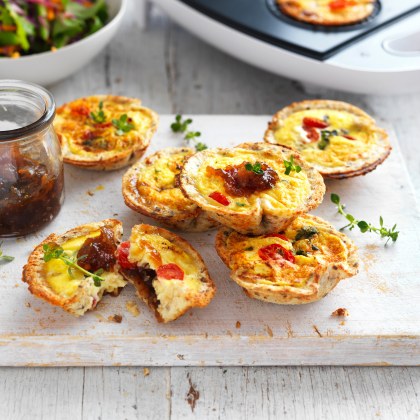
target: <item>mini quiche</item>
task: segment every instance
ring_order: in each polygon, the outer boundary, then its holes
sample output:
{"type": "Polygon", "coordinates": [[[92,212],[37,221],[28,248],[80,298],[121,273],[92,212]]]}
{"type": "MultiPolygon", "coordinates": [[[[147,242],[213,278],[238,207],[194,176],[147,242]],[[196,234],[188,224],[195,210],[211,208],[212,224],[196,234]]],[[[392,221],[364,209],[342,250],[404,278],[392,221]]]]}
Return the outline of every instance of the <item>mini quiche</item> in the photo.
{"type": "Polygon", "coordinates": [[[309,215],[298,216],[282,233],[273,233],[256,237],[245,236],[228,228],[220,228],[216,238],[216,250],[223,261],[231,270],[231,278],[242,287],[249,297],[279,304],[300,304],[313,302],[322,298],[334,288],[340,280],[357,274],[359,264],[355,245],[345,235],[339,232],[323,220],[317,217],[309,215]]]}
{"type": "Polygon", "coordinates": [[[373,170],[387,158],[391,150],[391,146],[386,132],[376,126],[375,121],[367,114],[358,108],[343,102],[328,100],[309,100],[292,104],[276,113],[271,121],[265,134],[265,141],[274,144],[280,144],[297,150],[307,162],[313,166],[326,178],[347,178],[365,174],[373,170]]]}
{"type": "Polygon", "coordinates": [[[186,161],[180,175],[181,187],[185,195],[199,206],[218,222],[244,234],[258,235],[284,229],[294,218],[315,208],[321,203],[325,190],[325,186],[321,175],[303,160],[299,154],[283,146],[269,145],[265,143],[245,143],[229,149],[209,149],[195,154],[186,161]],[[293,164],[293,171],[289,166],[293,164]]]}
{"type": "Polygon", "coordinates": [[[62,147],[63,158],[66,163],[92,170],[114,170],[129,165],[143,155],[149,144],[151,139],[157,128],[158,122],[158,115],[153,111],[142,106],[140,100],[121,96],[103,95],[97,95],[78,99],[58,108],[54,123],[55,128],[62,147]]]}
{"type": "Polygon", "coordinates": [[[200,255],[188,242],[176,235],[164,229],[144,224],[140,224],[133,227],[129,241],[122,243],[118,249],[118,258],[121,274],[134,285],[140,298],[153,310],[158,321],[165,323],[177,319],[192,307],[203,307],[209,304],[214,295],[216,288],[211,279],[204,263],[200,255]]]}
{"type": "Polygon", "coordinates": [[[77,316],[83,315],[87,311],[94,308],[105,293],[117,294],[128,283],[119,272],[116,259],[116,251],[122,235],[122,226],[119,221],[112,219],[107,219],[100,222],[82,225],[70,230],[62,235],[50,234],[42,243],[38,245],[30,255],[28,261],[23,270],[23,281],[28,283],[30,292],[36,296],[77,316]],[[62,259],[56,257],[60,255],[67,260],[75,261],[85,272],[66,264],[62,259]]]}
{"type": "Polygon", "coordinates": [[[124,175],[122,185],[122,192],[126,205],[135,211],[155,219],[177,229],[196,232],[208,230],[216,226],[216,222],[212,219],[192,201],[186,198],[179,187],[179,174],[186,159],[195,153],[194,149],[186,148],[167,148],[157,152],[134,164],[124,175]]]}
{"type": "Polygon", "coordinates": [[[353,24],[358,23],[370,17],[375,10],[377,0],[277,0],[278,6],[283,13],[299,21],[315,25],[338,26],[353,24]]]}

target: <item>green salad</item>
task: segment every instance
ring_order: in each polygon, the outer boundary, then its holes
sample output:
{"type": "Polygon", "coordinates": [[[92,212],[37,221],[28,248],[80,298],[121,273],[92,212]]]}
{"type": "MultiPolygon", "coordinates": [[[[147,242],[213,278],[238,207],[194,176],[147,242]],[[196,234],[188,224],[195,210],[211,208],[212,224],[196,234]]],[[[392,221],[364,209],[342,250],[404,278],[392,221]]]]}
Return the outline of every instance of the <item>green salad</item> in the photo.
{"type": "Polygon", "coordinates": [[[18,57],[25,55],[54,50],[79,40],[99,30],[106,24],[108,17],[108,12],[105,0],[0,0],[0,57],[18,57]]]}

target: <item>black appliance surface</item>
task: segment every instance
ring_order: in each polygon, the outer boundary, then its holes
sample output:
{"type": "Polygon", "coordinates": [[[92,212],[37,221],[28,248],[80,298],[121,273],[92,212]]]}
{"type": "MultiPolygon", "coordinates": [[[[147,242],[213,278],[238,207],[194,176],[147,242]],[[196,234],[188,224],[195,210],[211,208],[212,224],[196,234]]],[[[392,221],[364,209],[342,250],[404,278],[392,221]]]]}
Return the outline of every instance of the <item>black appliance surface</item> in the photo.
{"type": "Polygon", "coordinates": [[[420,0],[381,0],[377,2],[375,11],[371,17],[361,23],[333,28],[316,26],[295,21],[281,13],[274,0],[178,0],[183,3],[220,22],[244,33],[291,51],[320,60],[324,60],[364,37],[420,9],[420,0]]]}

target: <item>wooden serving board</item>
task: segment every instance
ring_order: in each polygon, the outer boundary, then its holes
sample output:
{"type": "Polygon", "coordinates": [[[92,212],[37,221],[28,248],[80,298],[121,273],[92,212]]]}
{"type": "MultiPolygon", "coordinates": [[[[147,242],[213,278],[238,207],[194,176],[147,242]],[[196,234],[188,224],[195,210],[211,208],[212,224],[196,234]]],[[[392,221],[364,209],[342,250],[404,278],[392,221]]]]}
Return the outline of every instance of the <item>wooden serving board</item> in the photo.
{"type": "MultiPolygon", "coordinates": [[[[376,223],[381,214],[388,226],[397,223],[401,232],[398,241],[385,247],[383,242],[377,235],[353,231],[347,233],[358,245],[362,262],[360,272],[356,277],[342,281],[329,295],[319,302],[306,305],[282,306],[249,299],[229,277],[229,271],[220,260],[213,247],[214,232],[181,235],[191,242],[202,255],[218,288],[216,296],[208,307],[191,311],[177,321],[166,325],[158,324],[145,305],[136,298],[133,287],[129,284],[117,298],[106,296],[94,311],[77,318],[32,296],[21,279],[22,268],[32,248],[51,232],[61,233],[77,225],[112,217],[123,221],[126,238],[134,224],[153,221],[135,213],[124,205],[121,193],[121,180],[124,170],[110,173],[86,171],[66,166],[66,201],[58,217],[41,232],[24,238],[5,240],[3,245],[4,253],[16,256],[13,262],[0,266],[0,366],[152,365],[156,366],[197,365],[420,365],[420,220],[409,178],[395,137],[390,130],[394,149],[389,159],[373,173],[350,180],[327,181],[327,192],[323,203],[314,213],[328,220],[338,228],[346,223],[329,200],[330,192],[339,193],[351,214],[376,223]],[[346,319],[332,317],[331,312],[340,307],[346,307],[350,314],[346,319]],[[134,316],[125,306],[130,300],[137,303],[141,314],[134,316]],[[114,314],[122,315],[122,323],[116,323],[109,320],[114,314]]],[[[258,141],[262,138],[269,116],[194,116],[193,128],[202,132],[202,140],[210,146],[231,146],[246,141],[258,141]]],[[[174,116],[163,116],[149,153],[164,147],[182,145],[182,138],[170,132],[169,126],[174,116]]]]}

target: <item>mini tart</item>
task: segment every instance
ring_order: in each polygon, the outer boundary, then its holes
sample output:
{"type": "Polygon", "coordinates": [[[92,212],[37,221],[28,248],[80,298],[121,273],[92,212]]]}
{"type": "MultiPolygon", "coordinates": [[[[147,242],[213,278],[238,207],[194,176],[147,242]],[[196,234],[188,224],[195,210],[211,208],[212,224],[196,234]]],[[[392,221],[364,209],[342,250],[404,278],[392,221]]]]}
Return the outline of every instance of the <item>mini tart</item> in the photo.
{"type": "Polygon", "coordinates": [[[107,219],[100,222],[82,225],[68,231],[62,235],[50,234],[43,242],[38,245],[30,255],[28,261],[23,270],[23,281],[28,283],[30,292],[36,296],[54,305],[59,306],[68,312],[76,316],[82,315],[87,311],[94,308],[105,293],[118,294],[120,289],[128,283],[119,273],[115,257],[115,264],[113,268],[104,272],[100,275],[104,280],[98,288],[91,277],[85,277],[79,270],[73,269],[71,277],[68,271],[68,266],[60,260],[56,259],[45,262],[43,244],[55,244],[60,246],[69,254],[77,253],[88,238],[100,237],[101,229],[107,229],[111,236],[116,250],[122,235],[122,226],[119,221],[112,219],[107,219]]]}
{"type": "Polygon", "coordinates": [[[72,102],[63,105],[57,109],[54,126],[61,144],[64,162],[87,169],[98,170],[114,170],[129,165],[142,156],[149,145],[150,141],[158,126],[158,116],[154,111],[141,106],[141,101],[137,99],[119,96],[105,95],[98,95],[78,99],[72,102]],[[118,130],[114,124],[113,120],[119,120],[123,115],[127,115],[127,123],[132,124],[133,128],[126,132],[118,130]],[[101,102],[105,116],[105,122],[95,122],[92,113],[98,114],[101,102]]]}
{"type": "Polygon", "coordinates": [[[274,115],[265,134],[265,141],[274,144],[280,144],[297,150],[307,162],[316,168],[324,177],[340,179],[363,175],[373,170],[387,158],[392,149],[386,132],[376,126],[375,120],[359,108],[344,102],[328,100],[308,100],[293,104],[281,110],[274,115]],[[323,141],[323,131],[327,134],[327,143],[323,141]]]}
{"type": "Polygon", "coordinates": [[[371,16],[375,9],[376,0],[277,0],[277,3],[282,13],[291,17],[299,21],[315,25],[336,26],[348,25],[358,23],[366,19],[371,16]]]}
{"type": "Polygon", "coordinates": [[[198,232],[207,230],[215,227],[217,223],[212,219],[192,201],[185,197],[178,185],[179,181],[178,177],[185,160],[196,152],[191,148],[165,148],[134,164],[124,175],[122,185],[122,191],[125,203],[129,207],[135,211],[164,223],[176,229],[198,232]]]}
{"type": "MultiPolygon", "coordinates": [[[[294,218],[315,208],[321,203],[325,190],[325,186],[321,175],[303,160],[299,154],[283,146],[270,145],[263,143],[244,143],[234,148],[226,149],[219,148],[202,151],[190,157],[184,165],[180,177],[181,187],[185,195],[193,201],[217,221],[241,233],[257,235],[284,229],[294,218]],[[274,171],[279,178],[270,188],[263,191],[257,191],[245,196],[229,195],[226,189],[226,184],[221,177],[209,174],[209,170],[224,170],[233,166],[240,168],[249,164],[253,165],[262,164],[268,167],[267,171],[274,171]],[[301,172],[292,171],[289,175],[285,175],[285,167],[284,160],[290,161],[292,156],[295,164],[301,167],[301,172]],[[220,195],[223,200],[218,199],[215,194],[220,195]]],[[[268,172],[264,171],[264,178],[268,172]]]]}
{"type": "Polygon", "coordinates": [[[189,309],[195,307],[204,307],[208,305],[215,294],[216,288],[200,255],[188,242],[176,235],[164,229],[144,224],[140,224],[133,227],[129,241],[121,244],[119,248],[119,263],[121,267],[121,274],[135,286],[138,295],[153,311],[158,321],[165,323],[175,320],[184,314],[189,309]]]}
{"type": "Polygon", "coordinates": [[[357,275],[359,263],[355,246],[350,239],[335,229],[321,218],[309,215],[302,215],[295,219],[284,232],[255,237],[242,235],[228,228],[220,228],[216,238],[216,250],[223,261],[231,270],[231,278],[242,287],[249,297],[279,304],[301,304],[313,302],[322,298],[334,288],[340,280],[357,275]]]}

